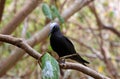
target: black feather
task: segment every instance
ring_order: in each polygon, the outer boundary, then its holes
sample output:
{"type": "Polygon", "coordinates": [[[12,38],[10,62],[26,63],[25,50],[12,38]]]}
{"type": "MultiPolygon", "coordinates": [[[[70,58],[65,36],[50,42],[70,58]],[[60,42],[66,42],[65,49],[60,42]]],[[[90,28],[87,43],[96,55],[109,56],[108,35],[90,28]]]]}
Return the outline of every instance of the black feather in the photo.
{"type": "MultiPolygon", "coordinates": [[[[76,52],[74,46],[70,40],[64,36],[63,35],[60,31],[59,25],[57,24],[55,24],[52,29],[51,32],[50,42],[52,49],[56,52],[58,52],[56,53],[60,56],[58,57],[62,57],[68,55],[75,54],[76,52]]],[[[89,62],[85,60],[79,55],[76,55],[71,57],[70,58],[78,62],[83,64],[84,66],[86,62],[88,65],[89,62]]]]}

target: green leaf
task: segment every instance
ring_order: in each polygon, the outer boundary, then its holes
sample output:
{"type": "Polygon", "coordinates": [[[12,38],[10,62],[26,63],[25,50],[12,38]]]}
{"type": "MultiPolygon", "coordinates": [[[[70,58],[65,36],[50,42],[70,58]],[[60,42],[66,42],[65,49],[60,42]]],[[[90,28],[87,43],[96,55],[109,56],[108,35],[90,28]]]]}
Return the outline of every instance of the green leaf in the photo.
{"type": "Polygon", "coordinates": [[[52,16],[51,10],[50,9],[48,5],[49,4],[43,3],[42,8],[42,10],[45,16],[51,20],[53,19],[52,16]]]}
{"type": "Polygon", "coordinates": [[[44,55],[41,59],[42,63],[41,62],[42,74],[42,79],[59,79],[60,74],[59,65],[57,61],[55,61],[57,60],[53,58],[50,54],[47,53],[45,54],[44,55]]]}
{"type": "Polygon", "coordinates": [[[59,13],[57,9],[53,4],[51,7],[51,9],[53,18],[56,18],[59,14],[59,13]]]}
{"type": "Polygon", "coordinates": [[[26,35],[27,38],[30,38],[31,36],[30,32],[27,32],[26,35]]]}
{"type": "Polygon", "coordinates": [[[64,21],[63,16],[62,18],[57,8],[55,7],[57,6],[52,5],[51,8],[53,18],[57,18],[56,17],[59,19],[60,23],[64,23],[64,21]]]}
{"type": "Polygon", "coordinates": [[[60,22],[60,23],[64,23],[64,21],[63,17],[59,16],[58,17],[58,18],[60,22]]]}

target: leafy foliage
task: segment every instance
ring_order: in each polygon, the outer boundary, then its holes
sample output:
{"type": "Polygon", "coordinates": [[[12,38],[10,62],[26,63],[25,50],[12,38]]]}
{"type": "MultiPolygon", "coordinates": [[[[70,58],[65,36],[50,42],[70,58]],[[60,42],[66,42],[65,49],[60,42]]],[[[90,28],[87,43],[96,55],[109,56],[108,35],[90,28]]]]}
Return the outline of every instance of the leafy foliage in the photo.
{"type": "Polygon", "coordinates": [[[48,5],[49,4],[43,3],[42,8],[42,10],[45,16],[51,20],[53,20],[53,17],[50,9],[48,5]]]}
{"type": "MultiPolygon", "coordinates": [[[[61,29],[61,30],[65,36],[66,36],[73,42],[76,49],[78,53],[91,62],[89,66],[95,70],[103,74],[111,76],[108,71],[108,66],[107,68],[105,61],[104,63],[104,59],[99,59],[98,55],[103,58],[105,56],[103,56],[100,48],[102,44],[100,44],[102,40],[103,44],[103,47],[108,60],[112,62],[111,66],[115,66],[117,72],[120,72],[120,44],[120,38],[114,33],[110,30],[107,30],[103,28],[100,30],[94,13],[90,10],[89,6],[84,7],[79,11],[75,13],[67,21],[63,18],[61,13],[69,9],[73,5],[73,3],[78,0],[43,0],[37,7],[37,8],[32,11],[26,18],[28,18],[27,22],[24,20],[17,26],[16,30],[10,35],[17,37],[22,38],[22,35],[23,30],[25,29],[25,38],[22,39],[24,39],[28,40],[35,34],[39,31],[39,32],[49,23],[45,21],[48,20],[53,21],[57,18],[59,22],[64,23],[66,27],[61,29]]],[[[120,22],[120,17],[119,15],[120,11],[118,6],[119,4],[119,0],[95,0],[94,2],[98,18],[100,18],[102,23],[105,25],[112,26],[111,28],[114,28],[120,32],[120,25],[119,20],[120,22]]],[[[36,79],[36,77],[41,76],[40,71],[41,71],[39,67],[37,68],[35,59],[29,56],[30,55],[25,55],[16,66],[15,66],[9,71],[7,73],[3,78],[4,79],[8,78],[13,79],[13,77],[17,79],[19,78],[28,77],[30,77],[25,79],[36,79]]],[[[4,12],[2,16],[2,20],[0,23],[0,31],[5,28],[14,17],[18,13],[23,9],[23,6],[28,4],[29,0],[28,2],[21,0],[6,0],[4,12]]],[[[5,43],[0,46],[0,62],[7,59],[8,58],[15,53],[15,46],[8,44],[5,43]]],[[[40,40],[41,42],[36,44],[36,42],[33,43],[35,44],[34,49],[42,53],[49,51],[52,53],[53,52],[49,44],[49,37],[48,39],[40,40]]],[[[72,71],[69,73],[67,73],[69,79],[77,79],[82,77],[86,77],[86,76],[80,73],[74,73],[77,71],[72,71]]],[[[46,63],[47,60],[52,60],[50,56],[48,55],[49,58],[46,57],[46,61],[42,62],[44,65],[47,64],[52,66],[54,65],[50,64],[54,62],[50,61],[46,63]]],[[[55,57],[57,56],[53,53],[55,57]]],[[[66,14],[68,14],[67,11],[66,14]]]]}
{"type": "Polygon", "coordinates": [[[60,23],[64,23],[64,20],[61,16],[57,8],[55,7],[57,6],[52,5],[50,8],[49,5],[45,3],[43,3],[42,8],[42,10],[45,16],[51,20],[53,20],[57,17],[59,19],[60,23]]]}

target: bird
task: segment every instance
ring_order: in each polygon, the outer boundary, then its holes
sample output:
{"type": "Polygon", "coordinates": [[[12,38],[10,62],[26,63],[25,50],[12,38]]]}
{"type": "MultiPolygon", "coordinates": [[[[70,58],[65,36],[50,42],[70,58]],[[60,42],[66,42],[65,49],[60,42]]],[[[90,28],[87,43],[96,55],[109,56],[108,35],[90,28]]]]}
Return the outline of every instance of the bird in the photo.
{"type": "Polygon", "coordinates": [[[51,47],[53,50],[54,51],[58,54],[59,57],[63,57],[69,55],[76,54],[74,55],[69,57],[69,58],[78,62],[86,66],[86,64],[89,64],[89,62],[83,59],[76,51],[74,46],[70,40],[66,37],[64,36],[60,30],[60,27],[58,23],[56,22],[52,22],[54,23],[50,23],[50,43],[51,47]]]}

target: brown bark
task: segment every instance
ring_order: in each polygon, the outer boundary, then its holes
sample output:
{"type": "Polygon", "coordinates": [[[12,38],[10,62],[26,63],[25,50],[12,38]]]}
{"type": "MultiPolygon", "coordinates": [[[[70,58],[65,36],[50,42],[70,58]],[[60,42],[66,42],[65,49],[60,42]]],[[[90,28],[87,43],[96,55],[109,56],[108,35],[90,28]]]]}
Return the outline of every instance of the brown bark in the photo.
{"type": "Polygon", "coordinates": [[[91,76],[92,77],[96,79],[111,79],[107,77],[106,77],[103,75],[102,75],[95,71],[87,67],[80,64],[75,63],[71,63],[67,62],[64,64],[60,64],[61,67],[65,69],[72,69],[80,71],[86,74],[91,76]]]}
{"type": "Polygon", "coordinates": [[[19,12],[15,14],[14,18],[5,26],[4,27],[1,31],[0,33],[3,34],[11,34],[17,27],[26,17],[27,16],[36,8],[41,0],[31,0],[27,1],[27,5],[26,3],[19,12]],[[12,28],[12,29],[11,30],[11,28],[12,28]]]}
{"type": "Polygon", "coordinates": [[[99,29],[108,30],[109,30],[115,34],[119,37],[120,37],[120,32],[112,26],[107,26],[103,23],[98,14],[95,8],[94,4],[90,4],[89,7],[91,11],[94,15],[96,19],[96,21],[99,27],[99,29]]]}
{"type": "Polygon", "coordinates": [[[4,35],[0,34],[0,41],[6,42],[14,45],[22,49],[26,52],[31,56],[35,58],[35,59],[39,59],[41,56],[38,52],[32,49],[26,42],[26,41],[18,38],[12,37],[8,35],[4,35]],[[34,52],[34,53],[33,54],[33,52],[34,52]]]}
{"type": "MultiPolygon", "coordinates": [[[[20,49],[16,48],[18,49],[15,49],[12,53],[4,62],[0,62],[0,76],[3,76],[9,69],[15,65],[18,60],[19,62],[19,59],[26,53],[20,49]]],[[[48,36],[50,29],[49,28],[49,24],[47,25],[40,31],[39,31],[28,40],[27,41],[28,44],[32,47],[37,44],[46,39],[48,36]]],[[[70,15],[71,16],[78,11],[84,6],[88,4],[92,1],[94,0],[91,0],[87,1],[89,0],[84,0],[84,4],[82,3],[83,6],[79,6],[81,5],[81,2],[79,2],[79,4],[75,2],[75,4],[74,2],[72,6],[71,4],[71,7],[64,11],[62,15],[61,15],[66,21],[69,17],[70,19],[70,15]]],[[[14,23],[15,23],[13,20],[12,24],[13,23],[12,25],[14,25],[14,23]]],[[[19,23],[22,21],[20,19],[19,23]]],[[[19,24],[15,24],[16,25],[17,25],[19,24]]]]}
{"type": "Polygon", "coordinates": [[[67,9],[62,13],[62,17],[66,17],[65,21],[66,20],[69,18],[75,13],[81,9],[85,6],[89,4],[87,3],[91,3],[90,2],[95,0],[81,0],[83,1],[76,0],[74,4],[76,4],[71,6],[70,5],[69,9],[67,9]]]}
{"type": "Polygon", "coordinates": [[[119,32],[114,28],[110,26],[106,26],[102,21],[98,14],[94,5],[95,4],[90,4],[89,7],[91,11],[94,15],[96,19],[97,24],[99,28],[101,41],[100,45],[101,53],[103,56],[103,60],[109,73],[110,73],[110,76],[114,78],[112,79],[118,79],[118,74],[116,69],[114,65],[111,60],[109,60],[103,47],[103,43],[104,43],[102,38],[102,34],[101,33],[103,29],[104,31],[104,29],[112,31],[114,33],[119,37],[120,37],[120,32],[119,32]]]}
{"type": "Polygon", "coordinates": [[[0,0],[0,22],[1,24],[3,12],[4,11],[5,1],[7,0],[0,0]]]}
{"type": "MultiPolygon", "coordinates": [[[[41,58],[42,56],[42,55],[29,46],[25,41],[18,38],[12,37],[8,35],[1,35],[0,33],[0,41],[12,44],[22,49],[31,56],[35,58],[37,60],[41,58]]],[[[65,62],[67,63],[62,64],[64,63],[60,63],[60,65],[62,68],[69,69],[74,69],[82,72],[93,77],[93,78],[100,79],[110,79],[104,76],[89,68],[83,65],[75,63],[71,63],[65,62]]]]}

